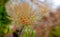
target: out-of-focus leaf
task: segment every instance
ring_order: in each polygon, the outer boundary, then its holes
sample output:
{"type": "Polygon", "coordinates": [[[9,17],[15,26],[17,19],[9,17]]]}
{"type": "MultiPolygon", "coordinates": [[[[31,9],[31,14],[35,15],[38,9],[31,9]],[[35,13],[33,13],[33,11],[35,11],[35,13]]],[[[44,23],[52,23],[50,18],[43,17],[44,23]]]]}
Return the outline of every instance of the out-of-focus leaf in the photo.
{"type": "Polygon", "coordinates": [[[55,30],[50,31],[50,36],[52,37],[53,35],[53,37],[57,36],[55,37],[60,37],[60,26],[57,26],[53,28],[55,30]]]}
{"type": "Polygon", "coordinates": [[[11,21],[8,17],[8,14],[7,14],[5,6],[6,2],[8,2],[8,0],[0,0],[0,37],[2,37],[3,32],[4,33],[7,33],[8,29],[8,28],[5,27],[11,23],[11,21]],[[6,28],[6,29],[5,30],[5,28],[6,28]]]}

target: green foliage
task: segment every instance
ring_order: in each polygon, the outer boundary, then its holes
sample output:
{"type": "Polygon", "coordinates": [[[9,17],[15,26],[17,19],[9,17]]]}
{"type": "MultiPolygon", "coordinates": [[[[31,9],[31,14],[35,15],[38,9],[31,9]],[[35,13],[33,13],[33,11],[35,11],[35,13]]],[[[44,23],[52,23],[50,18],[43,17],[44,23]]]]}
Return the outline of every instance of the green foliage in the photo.
{"type": "Polygon", "coordinates": [[[5,5],[8,0],[0,0],[0,5],[5,5]]]}
{"type": "Polygon", "coordinates": [[[60,37],[60,26],[55,26],[57,27],[54,27],[52,31],[50,31],[50,37],[60,37]]]}
{"type": "Polygon", "coordinates": [[[6,27],[8,25],[12,22],[11,21],[8,17],[9,17],[6,11],[5,5],[8,0],[0,0],[0,37],[1,37],[4,31],[3,31],[6,27]]]}
{"type": "Polygon", "coordinates": [[[8,17],[6,10],[4,6],[0,6],[0,25],[4,25],[2,26],[9,24],[11,21],[8,17]]]}

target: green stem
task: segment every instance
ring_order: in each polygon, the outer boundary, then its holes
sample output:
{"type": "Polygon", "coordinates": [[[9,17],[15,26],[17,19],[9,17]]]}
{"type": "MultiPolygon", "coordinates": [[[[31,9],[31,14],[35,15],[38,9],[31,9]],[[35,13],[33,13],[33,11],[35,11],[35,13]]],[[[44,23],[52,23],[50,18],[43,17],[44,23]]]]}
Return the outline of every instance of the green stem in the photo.
{"type": "Polygon", "coordinates": [[[25,32],[26,30],[26,37],[28,37],[29,30],[27,26],[25,32]]]}
{"type": "Polygon", "coordinates": [[[33,29],[31,36],[31,37],[35,37],[35,31],[33,29]]]}

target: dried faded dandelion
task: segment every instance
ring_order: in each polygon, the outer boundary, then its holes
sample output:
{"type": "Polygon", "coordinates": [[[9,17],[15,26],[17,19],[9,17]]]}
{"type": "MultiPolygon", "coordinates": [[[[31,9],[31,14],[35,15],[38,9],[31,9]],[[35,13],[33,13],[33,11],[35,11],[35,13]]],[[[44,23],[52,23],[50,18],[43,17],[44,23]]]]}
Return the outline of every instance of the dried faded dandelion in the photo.
{"type": "MultiPolygon", "coordinates": [[[[18,3],[18,2],[15,3],[14,4],[11,1],[6,4],[6,9],[7,9],[8,15],[10,15],[13,18],[13,23],[14,25],[20,25],[20,28],[22,25],[26,25],[27,24],[27,25],[32,25],[32,29],[36,28],[36,30],[38,31],[37,34],[38,35],[38,33],[40,33],[40,32],[42,29],[38,26],[43,25],[45,27],[45,25],[44,25],[45,23],[43,22],[44,24],[40,24],[40,21],[42,17],[45,16],[46,14],[50,10],[50,8],[48,8],[48,6],[40,2],[37,1],[37,3],[33,1],[30,1],[30,2],[26,0],[25,2],[21,3],[21,2],[18,3]],[[40,28],[40,29],[39,29],[40,28]],[[39,29],[39,30],[38,30],[39,29]],[[40,29],[41,29],[41,30],[40,29]]],[[[19,1],[19,0],[16,0],[19,1]]],[[[42,33],[41,34],[42,35],[42,33]]],[[[13,1],[14,2],[14,1],[13,1]]],[[[39,36],[40,36],[40,35],[39,36]]]]}
{"type": "MultiPolygon", "coordinates": [[[[25,2],[28,1],[26,0],[24,3],[21,3],[19,4],[17,1],[18,4],[13,4],[13,3],[11,3],[11,1],[6,4],[7,10],[9,15],[15,20],[18,22],[24,23],[22,21],[24,21],[25,25],[27,23],[31,24],[32,22],[34,22],[34,21],[39,19],[40,20],[40,17],[42,17],[42,15],[45,15],[43,14],[45,12],[46,13],[49,10],[46,5],[39,2],[39,3],[35,4],[35,2],[30,2],[30,3],[29,2],[25,2]],[[23,19],[20,19],[23,18],[23,19]],[[30,3],[32,3],[30,4],[30,3]],[[20,20],[22,20],[20,21],[20,20]],[[28,22],[28,21],[30,21],[28,22]],[[39,3],[40,3],[40,4],[39,3]],[[41,5],[40,5],[41,4],[41,5]],[[33,7],[34,7],[34,8],[33,7]],[[32,21],[33,20],[33,21],[32,21]]],[[[17,0],[18,1],[18,0],[17,0]]],[[[14,1],[13,2],[14,2],[14,1]]]]}

